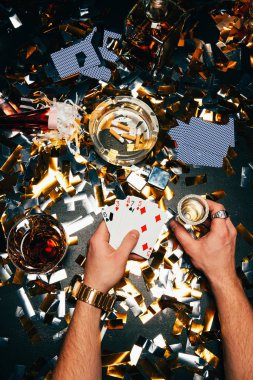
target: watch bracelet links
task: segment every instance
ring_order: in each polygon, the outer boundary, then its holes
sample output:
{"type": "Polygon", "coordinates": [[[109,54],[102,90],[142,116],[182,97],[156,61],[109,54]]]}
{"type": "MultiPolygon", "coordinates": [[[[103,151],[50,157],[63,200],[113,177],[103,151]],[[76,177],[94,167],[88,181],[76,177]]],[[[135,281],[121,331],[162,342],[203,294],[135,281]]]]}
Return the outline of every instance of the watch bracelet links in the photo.
{"type": "Polygon", "coordinates": [[[111,311],[113,308],[114,304],[116,300],[116,296],[115,295],[111,295],[108,293],[103,293],[84,284],[81,284],[81,285],[78,292],[76,296],[77,299],[87,303],[93,306],[101,309],[107,312],[111,311]]]}

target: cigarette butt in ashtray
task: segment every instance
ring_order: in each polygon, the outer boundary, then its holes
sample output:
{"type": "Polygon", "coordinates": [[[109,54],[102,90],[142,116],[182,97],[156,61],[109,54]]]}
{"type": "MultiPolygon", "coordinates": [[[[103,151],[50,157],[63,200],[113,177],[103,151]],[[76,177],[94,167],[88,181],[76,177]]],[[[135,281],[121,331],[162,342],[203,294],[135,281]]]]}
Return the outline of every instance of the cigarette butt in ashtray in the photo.
{"type": "Polygon", "coordinates": [[[135,148],[138,148],[140,142],[141,134],[142,133],[140,128],[137,128],[136,133],[136,134],[135,148]]]}
{"type": "Polygon", "coordinates": [[[100,127],[101,130],[110,129],[112,122],[114,118],[114,115],[110,116],[106,121],[106,118],[103,120],[101,124],[103,124],[100,127]]]}
{"type": "Polygon", "coordinates": [[[121,136],[126,139],[133,141],[137,140],[136,139],[136,137],[132,135],[124,133],[121,135],[121,136]]]}
{"type": "Polygon", "coordinates": [[[130,127],[127,126],[121,123],[117,122],[114,120],[111,124],[111,126],[118,128],[127,132],[131,131],[130,130],[130,127]]]}
{"type": "Polygon", "coordinates": [[[189,194],[182,198],[179,202],[177,206],[178,218],[179,221],[189,225],[198,225],[202,223],[208,218],[209,212],[209,207],[205,199],[198,195],[193,194],[189,194]]]}
{"type": "Polygon", "coordinates": [[[124,143],[125,139],[124,141],[124,138],[119,135],[116,131],[111,128],[109,130],[112,136],[114,136],[119,142],[124,143]]]}

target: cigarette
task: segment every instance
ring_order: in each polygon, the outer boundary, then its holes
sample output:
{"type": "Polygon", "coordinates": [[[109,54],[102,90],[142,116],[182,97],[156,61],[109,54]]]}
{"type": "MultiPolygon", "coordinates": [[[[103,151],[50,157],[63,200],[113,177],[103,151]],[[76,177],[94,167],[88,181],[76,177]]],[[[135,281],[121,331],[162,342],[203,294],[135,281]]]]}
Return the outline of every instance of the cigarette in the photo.
{"type": "Polygon", "coordinates": [[[124,143],[124,138],[122,137],[116,132],[112,129],[110,127],[109,133],[110,131],[111,135],[115,137],[119,142],[124,143]]]}
{"type": "Polygon", "coordinates": [[[131,135],[129,134],[123,133],[121,136],[126,139],[133,141],[137,140],[136,139],[136,136],[131,135]]]}
{"type": "Polygon", "coordinates": [[[116,121],[113,121],[111,125],[120,129],[128,132],[130,131],[130,127],[127,126],[121,123],[117,123],[116,121]]]}
{"type": "Polygon", "coordinates": [[[141,134],[141,130],[138,128],[137,127],[136,135],[135,148],[138,148],[140,141],[141,134]]]}

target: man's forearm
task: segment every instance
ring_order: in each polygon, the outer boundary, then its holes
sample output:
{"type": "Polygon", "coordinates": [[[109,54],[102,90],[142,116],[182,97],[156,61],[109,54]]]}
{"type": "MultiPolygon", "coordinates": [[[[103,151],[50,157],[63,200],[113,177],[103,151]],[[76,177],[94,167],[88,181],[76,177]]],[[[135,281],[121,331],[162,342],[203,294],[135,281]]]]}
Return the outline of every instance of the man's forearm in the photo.
{"type": "Polygon", "coordinates": [[[221,326],[224,356],[224,362],[226,377],[227,380],[247,380],[252,377],[253,369],[252,355],[253,353],[253,310],[248,300],[247,299],[239,279],[235,275],[227,278],[226,277],[215,282],[211,282],[212,289],[215,297],[219,313],[219,317],[221,326]]]}
{"type": "Polygon", "coordinates": [[[95,307],[81,301],[78,301],[76,307],[67,335],[65,339],[59,359],[53,376],[53,380],[101,380],[101,354],[100,331],[100,321],[101,311],[95,307]]]}

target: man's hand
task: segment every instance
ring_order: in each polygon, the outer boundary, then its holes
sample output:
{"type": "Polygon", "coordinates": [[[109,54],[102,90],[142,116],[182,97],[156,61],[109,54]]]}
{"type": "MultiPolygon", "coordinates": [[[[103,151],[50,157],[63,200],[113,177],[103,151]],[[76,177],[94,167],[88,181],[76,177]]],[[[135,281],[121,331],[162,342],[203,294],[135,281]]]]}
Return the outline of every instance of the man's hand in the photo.
{"type": "MultiPolygon", "coordinates": [[[[214,218],[211,222],[210,232],[198,240],[193,239],[180,223],[173,220],[170,222],[170,226],[179,242],[184,250],[191,258],[193,265],[198,269],[204,272],[211,283],[221,279],[232,278],[236,277],[235,264],[235,254],[236,234],[236,230],[230,219],[214,218]]],[[[211,214],[223,209],[224,209],[224,206],[218,203],[208,200],[207,199],[211,214]]]]}
{"type": "Polygon", "coordinates": [[[130,231],[124,238],[119,248],[116,251],[109,243],[109,233],[105,222],[103,221],[100,225],[95,233],[90,240],[85,267],[84,283],[89,286],[104,293],[109,291],[124,275],[126,265],[129,255],[137,243],[139,236],[139,232],[135,230],[130,231]]]}

